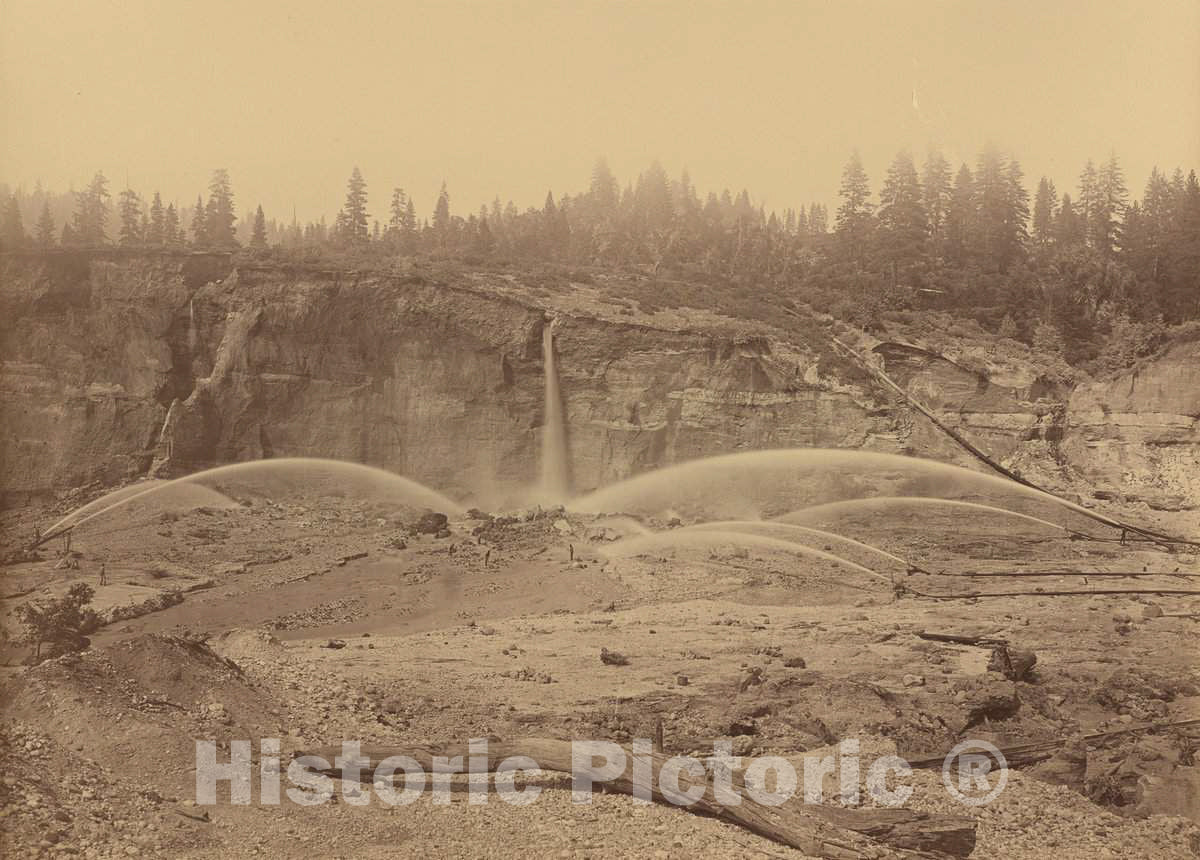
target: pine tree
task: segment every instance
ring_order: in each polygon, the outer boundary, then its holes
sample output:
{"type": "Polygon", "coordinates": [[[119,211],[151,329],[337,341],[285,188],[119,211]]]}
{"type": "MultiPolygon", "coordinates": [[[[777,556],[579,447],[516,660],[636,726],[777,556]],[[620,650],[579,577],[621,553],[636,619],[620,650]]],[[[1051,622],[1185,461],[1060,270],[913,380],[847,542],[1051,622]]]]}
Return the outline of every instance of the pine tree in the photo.
{"type": "Polygon", "coordinates": [[[48,202],[44,202],[43,207],[35,228],[35,241],[40,248],[51,248],[56,244],[55,239],[56,226],[50,211],[48,202]]]}
{"type": "Polygon", "coordinates": [[[617,181],[604,158],[598,158],[592,170],[589,194],[591,202],[601,216],[615,214],[619,200],[619,186],[617,181]]]}
{"type": "Polygon", "coordinates": [[[931,150],[924,165],[923,176],[923,200],[929,228],[930,248],[935,259],[944,257],[945,243],[946,221],[953,193],[950,166],[939,150],[931,150]]]}
{"type": "Polygon", "coordinates": [[[7,250],[15,250],[25,247],[27,240],[20,211],[19,202],[15,194],[9,194],[4,204],[3,210],[0,214],[0,249],[7,250]]]}
{"type": "Polygon", "coordinates": [[[880,193],[878,244],[881,261],[890,269],[893,286],[897,283],[900,273],[925,257],[929,226],[921,188],[911,154],[902,151],[890,166],[880,193]]]}
{"type": "Polygon", "coordinates": [[[1111,256],[1120,242],[1121,221],[1123,217],[1128,197],[1122,170],[1114,153],[1110,158],[1098,171],[1096,185],[1096,208],[1094,220],[1091,224],[1093,245],[1106,256],[1111,256]]]}
{"type": "Polygon", "coordinates": [[[396,249],[401,249],[406,233],[405,229],[407,201],[405,192],[401,187],[394,188],[390,204],[390,217],[385,234],[396,249]]]}
{"type": "Polygon", "coordinates": [[[869,183],[858,152],[856,150],[844,169],[839,192],[842,201],[837,211],[834,231],[843,259],[861,266],[864,262],[873,225],[873,206],[869,201],[870,194],[869,183]]]}
{"type": "MultiPolygon", "coordinates": [[[[639,228],[647,233],[667,229],[671,226],[674,216],[670,186],[666,172],[656,159],[647,171],[639,175],[634,197],[635,215],[639,228]]],[[[747,196],[746,207],[750,205],[747,196]]]]}
{"type": "Polygon", "coordinates": [[[1054,230],[1054,242],[1061,247],[1070,247],[1082,244],[1086,241],[1086,229],[1085,224],[1069,194],[1064,193],[1056,216],[1054,230]]]}
{"type": "Polygon", "coordinates": [[[69,221],[64,223],[61,233],[60,244],[64,248],[76,246],[78,241],[76,232],[69,221]]]}
{"type": "Polygon", "coordinates": [[[1175,215],[1169,236],[1170,242],[1168,252],[1168,286],[1165,297],[1165,311],[1170,319],[1178,321],[1200,317],[1200,182],[1192,169],[1177,192],[1175,215]]]}
{"type": "Polygon", "coordinates": [[[207,212],[202,199],[198,196],[192,218],[191,230],[193,235],[193,244],[197,247],[207,247],[210,243],[210,238],[208,228],[208,223],[207,212]]]}
{"type": "Polygon", "coordinates": [[[166,244],[165,227],[165,215],[160,193],[156,190],[149,211],[149,220],[145,238],[147,244],[153,246],[159,246],[166,244]]]}
{"type": "Polygon", "coordinates": [[[1100,214],[1098,177],[1094,162],[1089,158],[1080,176],[1079,185],[1079,194],[1077,200],[1077,213],[1082,224],[1085,238],[1089,245],[1095,246],[1096,231],[1094,226],[1100,214]]]}
{"type": "Polygon", "coordinates": [[[975,207],[977,227],[973,249],[980,260],[990,268],[1002,272],[1006,246],[1007,222],[1009,218],[1009,189],[1004,158],[996,148],[989,145],[979,155],[974,175],[975,207]]]}
{"type": "Polygon", "coordinates": [[[439,244],[444,247],[448,241],[450,226],[450,199],[445,181],[443,181],[435,207],[433,218],[433,229],[437,233],[439,244]]]}
{"type": "Polygon", "coordinates": [[[236,218],[232,188],[228,171],[224,168],[215,170],[209,186],[210,197],[205,208],[205,233],[208,244],[214,247],[225,249],[238,247],[235,231],[236,218]]]}
{"type": "Polygon", "coordinates": [[[976,216],[974,177],[968,166],[963,164],[956,175],[954,187],[947,210],[945,229],[945,258],[958,266],[966,265],[975,244],[976,216]]]}
{"type": "Polygon", "coordinates": [[[167,206],[164,214],[163,235],[163,240],[166,245],[171,246],[176,246],[183,243],[183,237],[181,233],[179,217],[173,202],[167,206]]]}
{"type": "Polygon", "coordinates": [[[1164,271],[1163,265],[1177,208],[1178,196],[1165,176],[1154,166],[1144,191],[1141,209],[1144,249],[1147,256],[1147,265],[1144,275],[1158,282],[1164,271]]]}
{"type": "Polygon", "coordinates": [[[817,236],[825,236],[828,232],[828,219],[827,210],[824,204],[810,203],[808,222],[810,235],[817,236]]]}
{"type": "Polygon", "coordinates": [[[347,194],[342,211],[342,226],[340,231],[343,241],[357,245],[366,244],[369,240],[369,218],[366,207],[367,201],[366,183],[356,165],[347,184],[347,194]]]}
{"type": "Polygon", "coordinates": [[[1012,263],[1024,256],[1029,239],[1028,225],[1030,215],[1028,190],[1024,187],[1024,174],[1016,158],[1010,158],[1005,172],[1006,188],[1006,207],[1001,246],[1001,270],[1006,271],[1012,263]]]}
{"type": "Polygon", "coordinates": [[[97,172],[85,191],[76,193],[77,203],[72,239],[73,243],[85,245],[95,245],[104,244],[107,240],[106,229],[110,195],[107,188],[107,181],[102,172],[97,172]]]}
{"type": "Polygon", "coordinates": [[[254,217],[251,240],[249,244],[252,249],[263,250],[267,248],[267,239],[265,217],[261,205],[258,205],[254,217]]]}
{"type": "Polygon", "coordinates": [[[1043,249],[1049,247],[1053,239],[1057,214],[1057,192],[1052,181],[1043,175],[1039,182],[1035,197],[1033,212],[1033,238],[1035,245],[1043,249]]]}
{"type": "Polygon", "coordinates": [[[132,246],[141,244],[142,238],[140,229],[141,203],[138,194],[131,189],[126,189],[119,194],[118,210],[121,226],[120,225],[119,243],[123,246],[132,246]]]}

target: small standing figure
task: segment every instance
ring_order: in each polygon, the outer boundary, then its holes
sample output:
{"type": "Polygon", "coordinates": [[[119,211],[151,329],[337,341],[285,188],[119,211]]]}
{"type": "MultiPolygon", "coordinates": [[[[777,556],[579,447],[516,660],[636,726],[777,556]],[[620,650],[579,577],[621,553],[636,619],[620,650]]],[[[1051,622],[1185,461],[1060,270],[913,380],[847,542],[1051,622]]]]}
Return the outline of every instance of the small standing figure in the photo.
{"type": "Polygon", "coordinates": [[[569,544],[569,561],[574,562],[574,548],[573,544],[569,544]]]}
{"type": "Polygon", "coordinates": [[[101,564],[99,578],[99,583],[102,587],[107,584],[106,563],[102,562],[101,564]]]}
{"type": "Polygon", "coordinates": [[[484,567],[486,568],[489,566],[492,549],[489,545],[485,552],[484,559],[484,567]]]}

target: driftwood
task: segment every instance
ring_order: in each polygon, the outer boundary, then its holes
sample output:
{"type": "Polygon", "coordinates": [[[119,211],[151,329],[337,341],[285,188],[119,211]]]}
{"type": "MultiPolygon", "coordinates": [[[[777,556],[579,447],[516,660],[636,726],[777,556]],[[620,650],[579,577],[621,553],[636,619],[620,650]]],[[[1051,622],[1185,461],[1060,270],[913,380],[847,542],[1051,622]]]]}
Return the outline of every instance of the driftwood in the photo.
{"type": "Polygon", "coordinates": [[[946,642],[984,647],[993,647],[997,645],[1008,645],[1008,640],[1003,638],[935,633],[924,631],[920,631],[915,634],[920,638],[925,640],[946,642]]]}
{"type": "MultiPolygon", "coordinates": [[[[1047,759],[1074,738],[1060,737],[1044,741],[1017,744],[999,748],[1005,758],[1008,767],[1013,768],[1036,763],[1047,759]]],[[[1082,736],[1083,741],[1095,743],[1126,735],[1175,728],[1186,728],[1200,726],[1200,719],[1189,719],[1179,721],[1156,723],[1110,731],[1090,734],[1082,736]]],[[[945,754],[907,760],[911,768],[941,768],[945,760],[945,754]]]]}
{"type": "Polygon", "coordinates": [[[1062,596],[1115,595],[1129,594],[1187,595],[1200,597],[1200,590],[1190,589],[1143,588],[1139,589],[1105,589],[1083,590],[1032,590],[997,592],[969,592],[953,594],[918,593],[920,597],[942,600],[994,597],[1032,596],[1039,597],[1062,596]]]}
{"type": "MultiPolygon", "coordinates": [[[[906,809],[846,808],[804,803],[802,791],[779,806],[761,805],[746,793],[742,775],[734,772],[730,783],[742,798],[738,806],[719,803],[709,776],[694,784],[704,786],[704,794],[691,806],[677,806],[683,811],[718,818],[770,840],[802,851],[812,856],[834,860],[861,860],[887,857],[944,858],[969,856],[975,845],[975,820],[967,817],[935,816],[906,809]]],[[[560,739],[528,738],[508,742],[488,739],[487,770],[495,773],[503,760],[515,756],[529,756],[541,770],[573,774],[572,742],[560,739]]],[[[436,748],[373,746],[362,746],[360,780],[369,780],[371,771],[384,759],[393,756],[409,756],[428,773],[447,772],[447,768],[434,766],[434,756],[468,758],[468,749],[462,744],[436,748]]],[[[634,794],[633,769],[634,755],[624,746],[627,762],[625,772],[613,779],[596,783],[595,788],[628,795],[634,794]]],[[[653,751],[651,757],[651,796],[655,802],[673,805],[660,787],[660,770],[671,756],[653,751]]],[[[295,753],[295,757],[314,755],[332,763],[342,752],[336,746],[295,753]]],[[[342,771],[333,767],[323,773],[341,779],[342,771]]]]}

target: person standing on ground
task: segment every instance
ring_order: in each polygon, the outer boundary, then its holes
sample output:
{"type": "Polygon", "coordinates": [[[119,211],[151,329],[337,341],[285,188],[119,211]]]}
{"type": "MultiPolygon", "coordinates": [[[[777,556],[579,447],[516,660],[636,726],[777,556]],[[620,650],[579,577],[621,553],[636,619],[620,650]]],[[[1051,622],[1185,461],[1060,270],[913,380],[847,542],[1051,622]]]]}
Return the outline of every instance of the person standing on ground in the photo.
{"type": "Polygon", "coordinates": [[[99,578],[99,585],[103,586],[107,584],[106,567],[106,563],[102,562],[101,564],[99,578]]]}

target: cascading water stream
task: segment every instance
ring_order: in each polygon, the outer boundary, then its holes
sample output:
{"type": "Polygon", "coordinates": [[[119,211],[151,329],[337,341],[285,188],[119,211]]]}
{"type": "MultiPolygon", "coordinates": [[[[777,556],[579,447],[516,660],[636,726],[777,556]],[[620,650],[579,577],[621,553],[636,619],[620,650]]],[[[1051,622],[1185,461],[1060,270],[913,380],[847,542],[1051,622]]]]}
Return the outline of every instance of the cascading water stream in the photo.
{"type": "Polygon", "coordinates": [[[541,491],[546,500],[553,503],[564,503],[569,495],[569,482],[565,425],[560,385],[555,354],[553,328],[555,324],[551,321],[544,324],[542,344],[545,380],[544,387],[544,419],[541,456],[541,491]]]}

